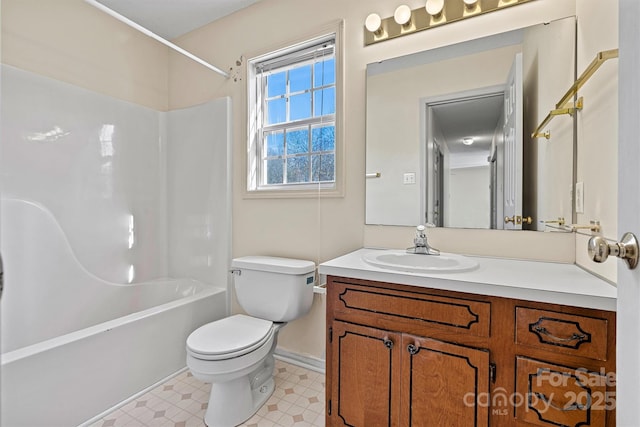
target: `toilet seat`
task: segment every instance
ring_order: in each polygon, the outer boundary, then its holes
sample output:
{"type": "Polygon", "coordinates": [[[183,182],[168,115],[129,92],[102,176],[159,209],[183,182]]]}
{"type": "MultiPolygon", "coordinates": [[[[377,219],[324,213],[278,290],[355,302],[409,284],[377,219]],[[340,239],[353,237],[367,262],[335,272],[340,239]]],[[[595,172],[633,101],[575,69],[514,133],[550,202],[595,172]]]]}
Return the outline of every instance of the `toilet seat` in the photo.
{"type": "Polygon", "coordinates": [[[204,325],[192,332],[187,339],[187,349],[193,357],[203,360],[224,360],[238,357],[251,352],[263,345],[272,338],[274,333],[273,322],[245,315],[239,314],[204,325]]]}

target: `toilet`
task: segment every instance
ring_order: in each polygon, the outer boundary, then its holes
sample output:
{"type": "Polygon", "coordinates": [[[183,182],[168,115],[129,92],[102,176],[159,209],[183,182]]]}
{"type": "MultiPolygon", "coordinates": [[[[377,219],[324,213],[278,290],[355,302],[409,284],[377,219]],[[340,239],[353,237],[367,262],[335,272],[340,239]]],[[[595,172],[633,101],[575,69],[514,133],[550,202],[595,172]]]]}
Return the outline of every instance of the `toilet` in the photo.
{"type": "Polygon", "coordinates": [[[231,427],[242,423],[254,415],[272,394],[275,387],[273,376],[274,358],[278,332],[287,322],[301,317],[309,311],[313,300],[313,287],[315,283],[315,265],[312,261],[262,256],[247,256],[233,259],[231,271],[234,275],[234,287],[238,302],[247,314],[239,314],[206,324],[191,333],[186,342],[187,366],[196,379],[212,384],[208,407],[203,420],[208,427],[231,427]]]}

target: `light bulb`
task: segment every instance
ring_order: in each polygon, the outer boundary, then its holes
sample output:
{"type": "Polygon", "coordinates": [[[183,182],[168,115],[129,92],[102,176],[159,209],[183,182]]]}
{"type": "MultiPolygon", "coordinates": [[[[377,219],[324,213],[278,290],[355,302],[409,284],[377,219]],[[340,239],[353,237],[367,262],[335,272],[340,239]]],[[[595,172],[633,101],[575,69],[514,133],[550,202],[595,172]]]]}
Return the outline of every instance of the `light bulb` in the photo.
{"type": "Polygon", "coordinates": [[[394,19],[397,24],[402,25],[406,25],[410,22],[411,18],[411,9],[406,5],[401,5],[395,10],[394,15],[394,19]]]}
{"type": "Polygon", "coordinates": [[[427,0],[426,3],[425,8],[428,14],[432,16],[438,16],[442,13],[444,5],[444,0],[427,0]]]}
{"type": "Polygon", "coordinates": [[[467,8],[472,9],[476,5],[478,0],[464,0],[464,3],[467,8]]]}
{"type": "Polygon", "coordinates": [[[471,137],[464,137],[462,141],[464,145],[466,145],[468,146],[473,144],[474,143],[474,139],[471,137]]]}
{"type": "Polygon", "coordinates": [[[375,34],[379,33],[381,29],[381,19],[379,15],[375,13],[371,13],[366,17],[365,24],[366,29],[371,32],[375,34]]]}

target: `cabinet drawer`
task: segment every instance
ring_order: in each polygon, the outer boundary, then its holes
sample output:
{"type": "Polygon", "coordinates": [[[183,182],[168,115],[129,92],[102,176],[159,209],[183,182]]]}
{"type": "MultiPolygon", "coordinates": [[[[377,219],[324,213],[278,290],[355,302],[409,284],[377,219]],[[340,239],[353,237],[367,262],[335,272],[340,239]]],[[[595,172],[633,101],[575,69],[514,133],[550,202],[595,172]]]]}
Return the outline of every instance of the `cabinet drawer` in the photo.
{"type": "Polygon", "coordinates": [[[560,353],[605,361],[607,360],[607,334],[608,324],[607,319],[582,316],[520,307],[516,307],[516,343],[548,350],[560,353]]]}
{"type": "Polygon", "coordinates": [[[549,363],[518,357],[516,364],[516,394],[512,401],[516,407],[515,411],[517,420],[540,426],[566,426],[570,427],[587,426],[604,427],[606,422],[606,410],[614,407],[614,392],[610,397],[607,393],[607,377],[598,373],[555,365],[549,363]]]}
{"type": "Polygon", "coordinates": [[[375,314],[378,318],[391,319],[397,322],[406,322],[426,324],[434,328],[453,330],[482,337],[488,337],[490,333],[490,303],[481,301],[445,297],[395,290],[369,287],[333,282],[334,307],[336,311],[348,314],[375,314]]]}

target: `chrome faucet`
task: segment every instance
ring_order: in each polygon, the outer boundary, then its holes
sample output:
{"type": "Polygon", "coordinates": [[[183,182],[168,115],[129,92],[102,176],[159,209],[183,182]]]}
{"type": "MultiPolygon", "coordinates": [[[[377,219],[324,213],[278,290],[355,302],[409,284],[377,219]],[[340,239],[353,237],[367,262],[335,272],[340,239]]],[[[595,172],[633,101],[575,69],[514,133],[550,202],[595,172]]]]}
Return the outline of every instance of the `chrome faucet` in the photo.
{"type": "Polygon", "coordinates": [[[418,225],[416,229],[416,234],[413,241],[414,242],[414,246],[407,249],[407,253],[419,254],[426,255],[440,255],[440,251],[430,246],[429,246],[425,232],[426,227],[423,225],[418,225]]]}

